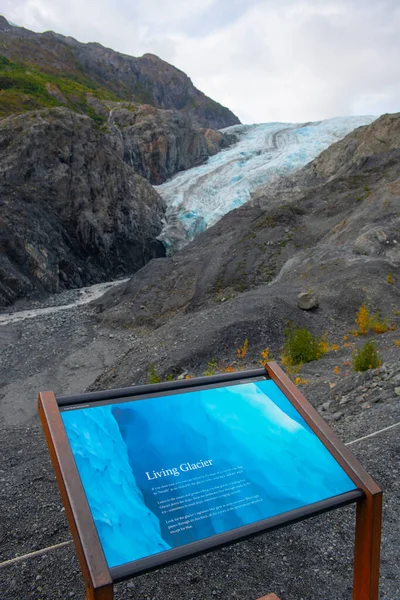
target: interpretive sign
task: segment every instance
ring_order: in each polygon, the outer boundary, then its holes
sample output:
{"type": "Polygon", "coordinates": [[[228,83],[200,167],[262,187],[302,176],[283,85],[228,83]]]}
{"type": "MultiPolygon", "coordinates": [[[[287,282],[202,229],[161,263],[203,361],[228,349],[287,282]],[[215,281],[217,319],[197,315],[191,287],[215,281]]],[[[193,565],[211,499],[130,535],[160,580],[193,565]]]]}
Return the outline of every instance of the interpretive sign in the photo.
{"type": "MultiPolygon", "coordinates": [[[[367,483],[380,498],[380,490],[347,451],[335,444],[328,428],[276,364],[270,363],[267,369],[153,385],[55,399],[51,393],[41,394],[39,400],[41,416],[61,488],[78,542],[77,546],[88,587],[88,598],[96,598],[96,588],[108,588],[109,594],[100,598],[112,598],[112,583],[244,538],[356,501],[362,506],[367,496],[367,483]],[[97,557],[97,564],[102,576],[100,585],[93,582],[93,552],[97,557]],[[91,522],[85,524],[83,514],[91,522]]],[[[354,596],[357,600],[378,598],[373,595],[354,596]]]]}
{"type": "MultiPolygon", "coordinates": [[[[61,415],[106,558],[109,567],[115,567],[190,544],[233,530],[238,538],[241,529],[251,524],[355,490],[355,485],[271,379],[247,383],[232,382],[228,385],[176,394],[164,393],[151,398],[147,396],[116,403],[107,400],[84,408],[79,406],[64,408],[61,415]]],[[[134,570],[144,570],[147,560],[142,560],[134,570]]]]}

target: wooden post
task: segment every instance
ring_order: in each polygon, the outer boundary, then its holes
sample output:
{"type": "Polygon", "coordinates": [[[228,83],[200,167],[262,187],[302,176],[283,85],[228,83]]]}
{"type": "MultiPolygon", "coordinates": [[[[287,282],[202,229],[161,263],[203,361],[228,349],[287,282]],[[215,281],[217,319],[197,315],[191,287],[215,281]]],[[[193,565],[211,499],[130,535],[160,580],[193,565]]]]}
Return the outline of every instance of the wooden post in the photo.
{"type": "Polygon", "coordinates": [[[96,589],[91,586],[86,588],[86,600],[113,600],[114,596],[113,595],[113,589],[112,585],[101,588],[96,588],[96,589]]]}
{"type": "Polygon", "coordinates": [[[86,497],[81,482],[73,455],[65,430],[54,393],[50,392],[41,392],[38,398],[38,409],[58,484],[65,508],[85,583],[87,600],[113,600],[113,583],[86,497]]]}
{"type": "Polygon", "coordinates": [[[259,600],[281,600],[273,593],[269,594],[268,595],[258,599],[259,600]]]}
{"type": "Polygon", "coordinates": [[[365,498],[357,502],[354,562],[353,600],[378,600],[379,594],[379,577],[380,555],[381,528],[382,512],[382,493],[378,492],[373,494],[368,493],[365,498]]]}

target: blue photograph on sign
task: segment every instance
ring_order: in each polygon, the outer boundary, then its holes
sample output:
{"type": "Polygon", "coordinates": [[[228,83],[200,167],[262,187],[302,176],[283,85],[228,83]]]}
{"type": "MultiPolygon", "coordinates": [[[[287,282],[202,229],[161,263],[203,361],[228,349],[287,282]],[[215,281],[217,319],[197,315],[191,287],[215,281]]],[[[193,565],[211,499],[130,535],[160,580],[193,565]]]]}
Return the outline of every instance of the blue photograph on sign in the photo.
{"type": "Polygon", "coordinates": [[[272,380],[254,382],[193,391],[146,399],[65,411],[61,413],[76,463],[109,567],[118,566],[324,500],[355,489],[354,484],[272,380]]]}

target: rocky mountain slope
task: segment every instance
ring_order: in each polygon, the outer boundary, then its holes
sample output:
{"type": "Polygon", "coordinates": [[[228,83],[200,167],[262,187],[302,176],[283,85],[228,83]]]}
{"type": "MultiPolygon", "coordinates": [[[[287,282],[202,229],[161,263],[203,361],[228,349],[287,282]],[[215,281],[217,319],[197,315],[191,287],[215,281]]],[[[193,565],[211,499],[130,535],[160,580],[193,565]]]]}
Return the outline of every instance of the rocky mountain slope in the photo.
{"type": "Polygon", "coordinates": [[[220,128],[239,123],[238,118],[229,110],[197,90],[186,74],[151,53],[138,58],[119,53],[95,43],[83,44],[73,38],[50,32],[38,34],[23,28],[10,25],[4,17],[0,17],[0,45],[2,58],[0,84],[0,115],[53,105],[64,105],[93,116],[97,114],[88,101],[92,97],[117,101],[126,101],[149,104],[157,108],[177,110],[187,117],[195,127],[220,128]]]}
{"type": "Polygon", "coordinates": [[[283,341],[283,331],[289,320],[309,328],[316,333],[326,332],[341,336],[353,327],[356,310],[365,301],[387,318],[396,320],[400,304],[400,248],[399,244],[400,216],[400,115],[385,115],[369,126],[361,127],[327,150],[296,174],[261,190],[250,203],[228,214],[184,249],[173,256],[152,261],[125,285],[113,291],[99,303],[100,319],[117,328],[122,326],[147,336],[139,340],[140,352],[135,348],[95,385],[103,386],[127,385],[146,374],[150,362],[154,362],[161,373],[192,369],[210,358],[234,357],[236,348],[247,338],[255,350],[267,346],[277,353],[283,341]],[[297,298],[302,291],[316,296],[320,306],[312,311],[300,310],[297,298]]]}
{"type": "Polygon", "coordinates": [[[231,142],[234,138],[212,130],[195,130],[185,115],[148,106],[114,103],[107,125],[99,129],[93,119],[65,108],[53,108],[0,119],[0,307],[36,292],[55,292],[66,287],[76,287],[133,273],[152,257],[164,255],[164,246],[155,239],[160,234],[165,210],[164,201],[144,178],[158,184],[177,171],[199,163],[231,142]]]}
{"type": "Polygon", "coordinates": [[[157,239],[165,211],[164,202],[143,178],[155,184],[161,183],[178,171],[202,163],[211,155],[233,143],[237,138],[209,129],[239,122],[234,115],[196,90],[186,75],[154,56],[132,58],[94,44],[84,44],[51,32],[39,34],[11,25],[0,16],[0,306],[8,305],[19,298],[42,291],[54,292],[65,287],[76,287],[133,273],[151,258],[165,253],[157,239]]]}
{"type": "Polygon", "coordinates": [[[55,292],[65,287],[79,287],[85,284],[117,277],[141,268],[151,257],[163,255],[163,248],[155,239],[160,231],[165,208],[163,202],[151,185],[122,160],[108,143],[105,135],[98,131],[92,119],[62,107],[45,111],[32,112],[0,120],[0,305],[6,305],[19,297],[28,295],[33,291],[55,292]]]}

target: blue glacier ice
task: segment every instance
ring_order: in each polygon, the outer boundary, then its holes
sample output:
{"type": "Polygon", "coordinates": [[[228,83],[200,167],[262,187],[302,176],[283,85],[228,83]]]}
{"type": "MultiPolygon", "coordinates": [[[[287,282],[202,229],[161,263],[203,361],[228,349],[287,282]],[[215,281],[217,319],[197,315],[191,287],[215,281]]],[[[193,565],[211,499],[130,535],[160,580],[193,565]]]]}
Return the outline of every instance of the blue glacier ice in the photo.
{"type": "Polygon", "coordinates": [[[166,223],[159,237],[170,253],[182,248],[197,235],[218,221],[223,215],[247,202],[250,198],[250,194],[258,187],[269,183],[284,175],[294,172],[313,159],[331,144],[341,139],[355,128],[372,122],[377,117],[370,116],[342,117],[304,124],[272,123],[252,125],[237,125],[222,130],[228,133],[233,133],[239,138],[239,142],[230,148],[211,157],[207,163],[180,173],[165,183],[156,188],[167,204],[166,223]]]}
{"type": "Polygon", "coordinates": [[[82,410],[61,413],[63,420],[87,498],[97,529],[107,561],[110,567],[125,563],[130,556],[138,558],[160,551],[169,549],[168,544],[161,537],[159,521],[147,507],[130,469],[127,449],[116,422],[112,415],[111,406],[101,406],[91,410],[82,410]],[[134,531],[134,535],[126,534],[134,531]]]}
{"type": "MultiPolygon", "coordinates": [[[[115,566],[192,542],[353,490],[355,486],[283,394],[271,380],[191,392],[63,412],[62,416],[88,500],[109,566],[115,566]],[[241,468],[243,473],[236,477],[246,483],[231,494],[237,506],[224,510],[231,498],[200,498],[200,505],[164,514],[159,499],[182,501],[191,489],[204,496],[217,484],[209,479],[220,476],[222,471],[241,468]],[[207,516],[178,531],[171,531],[169,524],[174,517],[188,519],[199,511],[208,511],[207,516]],[[180,465],[211,460],[213,464],[206,469],[180,472],[180,465]],[[168,474],[156,480],[152,475],[163,471],[168,474]],[[171,474],[174,466],[180,476],[171,474]],[[251,503],[248,498],[259,499],[251,503]]],[[[235,479],[222,478],[216,482],[229,482],[235,479]]]]}

